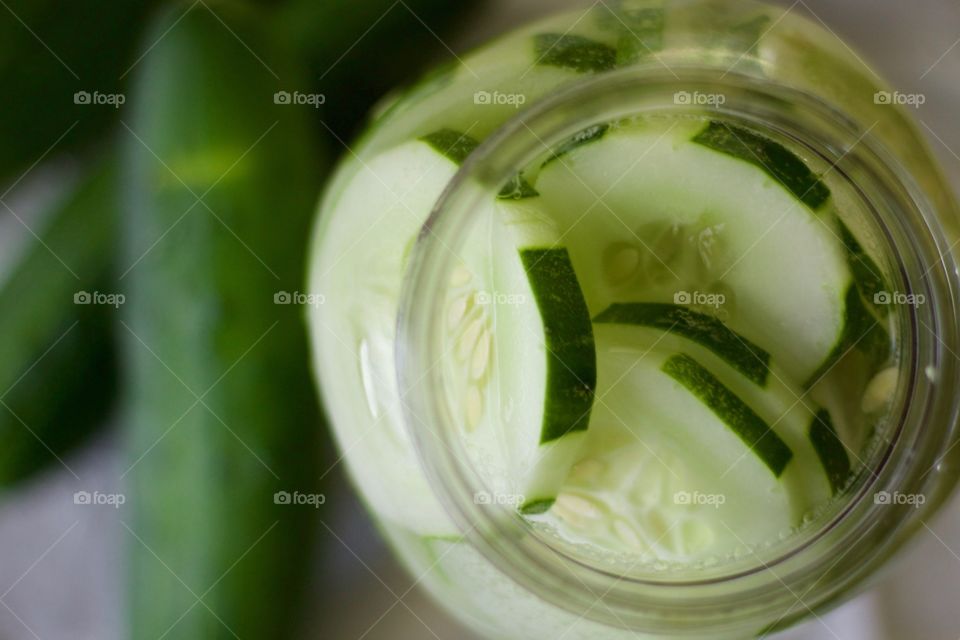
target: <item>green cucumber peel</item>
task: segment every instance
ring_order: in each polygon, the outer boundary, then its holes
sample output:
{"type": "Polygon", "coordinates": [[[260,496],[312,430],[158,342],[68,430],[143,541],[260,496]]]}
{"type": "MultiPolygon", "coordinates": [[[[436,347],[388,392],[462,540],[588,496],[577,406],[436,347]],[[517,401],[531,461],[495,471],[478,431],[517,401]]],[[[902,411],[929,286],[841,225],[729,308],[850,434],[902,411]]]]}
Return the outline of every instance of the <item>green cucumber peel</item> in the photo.
{"type": "Polygon", "coordinates": [[[702,402],[744,442],[770,470],[778,479],[793,456],[792,450],[771,428],[767,423],[708,370],[690,356],[681,353],[668,358],[662,367],[663,371],[687,389],[702,402]]]}
{"type": "Polygon", "coordinates": [[[538,515],[548,512],[555,502],[555,498],[549,498],[547,499],[539,499],[530,501],[523,504],[519,509],[519,513],[523,515],[538,515]]]}
{"type": "MultiPolygon", "coordinates": [[[[456,164],[461,165],[472,152],[480,145],[479,141],[462,132],[447,128],[443,128],[421,137],[421,140],[427,143],[444,156],[456,164]]],[[[521,199],[539,196],[539,194],[520,172],[511,178],[499,192],[498,197],[505,199],[521,199]]]]}
{"type": "Polygon", "coordinates": [[[554,153],[542,163],[541,167],[544,167],[568,154],[574,150],[592,142],[602,139],[609,129],[610,125],[605,123],[591,126],[573,135],[571,138],[559,145],[554,153]]]}
{"type": "Polygon", "coordinates": [[[747,162],[760,168],[812,210],[818,210],[830,197],[830,190],[815,173],[810,170],[803,161],[781,144],[741,127],[718,121],[712,121],[691,140],[696,143],[747,162]]]}
{"type": "Polygon", "coordinates": [[[717,318],[678,305],[666,303],[615,303],[594,318],[595,323],[635,325],[660,329],[682,336],[707,348],[760,387],[765,386],[769,375],[770,354],[729,328],[717,318]]]}
{"type": "Polygon", "coordinates": [[[609,71],[617,66],[618,52],[614,47],[582,36],[567,34],[544,33],[534,36],[534,50],[537,64],[569,69],[580,73],[609,71]]]}
{"type": "Polygon", "coordinates": [[[526,248],[519,251],[543,323],[547,353],[547,374],[543,421],[540,442],[544,444],[558,439],[570,433],[587,429],[595,395],[597,373],[595,345],[590,315],[566,248],[526,248]]]}
{"type": "Polygon", "coordinates": [[[845,447],[836,432],[830,414],[827,410],[820,410],[815,415],[809,427],[809,438],[818,457],[827,475],[834,496],[844,488],[851,471],[851,463],[845,447]]]}

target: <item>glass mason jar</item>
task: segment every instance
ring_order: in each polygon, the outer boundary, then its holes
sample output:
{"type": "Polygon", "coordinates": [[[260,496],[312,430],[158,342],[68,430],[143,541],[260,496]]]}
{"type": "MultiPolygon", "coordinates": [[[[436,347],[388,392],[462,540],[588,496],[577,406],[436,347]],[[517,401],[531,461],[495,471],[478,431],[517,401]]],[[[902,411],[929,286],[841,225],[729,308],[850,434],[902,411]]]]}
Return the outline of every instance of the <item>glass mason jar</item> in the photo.
{"type": "MultiPolygon", "coordinates": [[[[439,70],[387,104],[344,160],[323,200],[314,239],[310,289],[326,302],[310,310],[316,372],[332,425],[353,480],[388,541],[423,586],[458,619],[490,638],[747,637],[782,628],[835,606],[855,593],[946,499],[958,479],[958,282],[953,250],[960,239],[957,204],[904,106],[911,99],[890,89],[837,37],[796,14],[754,2],[697,0],[622,1],[562,15],[512,33],[439,70]],[[516,345],[478,320],[505,300],[479,300],[459,254],[489,242],[490,201],[538,189],[533,170],[585,140],[598,125],[640,118],[708,119],[778,140],[828,185],[833,203],[884,276],[870,292],[886,308],[896,337],[893,364],[866,385],[885,389],[888,407],[855,453],[855,472],[828,504],[803,516],[801,526],[763,545],[742,544],[724,561],[687,565],[644,555],[627,557],[570,540],[518,512],[502,459],[472,443],[464,430],[484,411],[496,420],[541,399],[507,391],[483,397],[476,387],[493,366],[509,369],[517,385],[538,372],[512,357],[516,345]],[[446,163],[423,163],[407,144],[444,138],[446,163]]],[[[575,233],[594,234],[595,217],[586,209],[575,233]]],[[[864,388],[849,387],[859,408],[864,388]]],[[[766,156],[753,164],[777,163],[766,156]]]]}

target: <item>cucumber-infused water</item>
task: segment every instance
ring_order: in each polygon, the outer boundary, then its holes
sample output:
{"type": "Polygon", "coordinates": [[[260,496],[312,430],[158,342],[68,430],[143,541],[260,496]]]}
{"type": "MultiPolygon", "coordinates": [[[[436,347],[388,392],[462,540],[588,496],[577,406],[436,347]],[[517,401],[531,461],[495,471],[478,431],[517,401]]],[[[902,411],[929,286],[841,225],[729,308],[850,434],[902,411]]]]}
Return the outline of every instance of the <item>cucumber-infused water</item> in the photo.
{"type": "MultiPolygon", "coordinates": [[[[577,545],[635,558],[634,563],[722,563],[786,540],[832,504],[862,467],[871,427],[879,423],[896,387],[888,386],[868,415],[862,409],[871,380],[896,366],[895,326],[890,316],[871,311],[861,274],[856,274],[825,167],[811,166],[784,139],[705,116],[655,115],[590,125],[603,135],[577,134],[522,169],[523,196],[491,191],[488,206],[472,212],[480,220],[459,249],[445,314],[449,357],[443,358],[450,400],[469,458],[501,501],[515,504],[537,530],[577,545]]],[[[869,275],[881,281],[887,276],[871,258],[869,275]]]]}
{"type": "MultiPolygon", "coordinates": [[[[471,500],[524,524],[518,537],[536,539],[574,560],[626,578],[666,580],[764,565],[817,533],[870,477],[888,437],[902,369],[902,321],[891,300],[901,279],[869,200],[837,165],[858,143],[824,154],[764,116],[725,109],[724,78],[738,78],[811,94],[863,123],[862,131],[888,146],[940,208],[953,206],[913,125],[898,109],[873,100],[883,85],[838,39],[786,10],[743,2],[623,0],[527,26],[448,65],[388,102],[343,163],[324,197],[314,239],[310,286],[326,302],[309,310],[317,378],[353,481],[403,560],[430,590],[461,619],[493,637],[631,638],[582,607],[560,606],[512,581],[508,562],[493,562],[470,541],[474,532],[444,504],[447,487],[418,454],[434,446],[432,426],[410,404],[428,380],[454,439],[457,461],[478,488],[471,500]],[[628,69],[677,77],[678,88],[670,104],[584,120],[576,133],[542,138],[505,181],[485,186],[456,242],[424,225],[443,193],[466,188],[458,172],[485,139],[513,117],[579,81],[628,69]],[[417,265],[417,240],[449,258],[429,293],[442,304],[417,306],[417,291],[404,293],[404,276],[417,265]],[[403,322],[429,322],[437,356],[411,374],[404,354],[418,346],[398,343],[398,313],[403,322]],[[691,68],[712,74],[717,92],[690,91],[679,80],[691,68]]],[[[755,619],[753,633],[779,619],[755,619]]],[[[785,101],[777,106],[789,118],[795,108],[785,101]]]]}

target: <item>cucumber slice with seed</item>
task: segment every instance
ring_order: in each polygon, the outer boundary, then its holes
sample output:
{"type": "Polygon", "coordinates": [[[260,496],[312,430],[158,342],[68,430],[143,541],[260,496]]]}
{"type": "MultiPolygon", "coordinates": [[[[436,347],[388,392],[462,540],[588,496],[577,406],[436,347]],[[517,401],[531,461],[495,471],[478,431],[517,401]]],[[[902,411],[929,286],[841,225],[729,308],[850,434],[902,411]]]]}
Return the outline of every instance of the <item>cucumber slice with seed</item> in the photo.
{"type": "MultiPolygon", "coordinates": [[[[611,126],[601,139],[573,149],[542,168],[535,184],[565,237],[577,238],[568,247],[575,267],[583,282],[587,302],[593,314],[603,313],[611,304],[625,302],[688,303],[698,312],[714,315],[733,331],[768,353],[793,380],[805,381],[826,362],[843,335],[846,318],[846,293],[852,281],[843,247],[831,229],[792,192],[753,163],[693,141],[714,126],[694,120],[664,121],[651,118],[611,126]]],[[[763,152],[779,158],[783,174],[794,169],[803,175],[784,181],[805,185],[812,174],[771,147],[763,152]]]]}

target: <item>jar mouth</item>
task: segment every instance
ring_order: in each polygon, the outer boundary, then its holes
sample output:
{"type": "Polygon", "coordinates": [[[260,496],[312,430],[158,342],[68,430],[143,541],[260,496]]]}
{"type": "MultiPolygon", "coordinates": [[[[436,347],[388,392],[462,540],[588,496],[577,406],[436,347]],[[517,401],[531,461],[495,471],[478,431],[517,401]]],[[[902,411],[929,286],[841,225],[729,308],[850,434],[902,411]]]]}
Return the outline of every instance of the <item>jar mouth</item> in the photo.
{"type": "Polygon", "coordinates": [[[657,633],[710,628],[756,632],[773,622],[784,626],[848,595],[916,529],[919,514],[928,513],[942,502],[953,486],[941,480],[944,453],[959,440],[956,427],[960,400],[944,390],[955,389],[960,375],[950,344],[960,344],[956,314],[957,270],[936,213],[911,178],[865,127],[806,92],[732,72],[718,80],[716,72],[706,68],[673,66],[670,71],[652,66],[625,69],[578,81],[520,112],[488,138],[466,161],[444,192],[421,231],[405,277],[398,320],[397,367],[400,389],[409,392],[403,415],[435,493],[466,539],[501,571],[535,594],[576,614],[616,626],[657,633]],[[451,251],[468,233],[481,197],[491,197],[536,154],[596,123],[664,112],[731,119],[759,124],[807,147],[858,190],[868,206],[888,254],[894,257],[898,290],[926,297],[925,305],[897,305],[901,378],[883,438],[854,487],[814,531],[777,546],[776,553],[752,557],[701,578],[662,579],[625,575],[577,556],[532,532],[531,525],[507,505],[477,504],[474,495],[487,490],[480,475],[465,462],[453,417],[456,411],[436,389],[442,388],[442,369],[435,366],[445,351],[436,324],[443,316],[445,279],[454,266],[451,251]],[[676,95],[724,95],[724,101],[710,106],[677,104],[676,95]],[[886,492],[924,496],[924,504],[885,504],[876,498],[886,492]]]}

